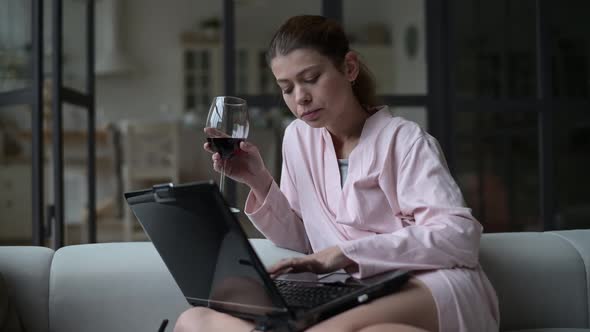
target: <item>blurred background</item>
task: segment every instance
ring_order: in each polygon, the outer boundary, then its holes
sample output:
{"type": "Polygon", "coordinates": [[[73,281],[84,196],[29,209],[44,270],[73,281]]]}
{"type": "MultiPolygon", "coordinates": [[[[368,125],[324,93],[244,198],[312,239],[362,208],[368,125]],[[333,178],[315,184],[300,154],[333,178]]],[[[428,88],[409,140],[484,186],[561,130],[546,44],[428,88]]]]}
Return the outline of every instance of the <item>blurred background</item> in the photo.
{"type": "MultiPolygon", "coordinates": [[[[295,14],[321,14],[341,21],[355,49],[376,77],[379,96],[394,114],[413,120],[439,139],[450,167],[470,207],[487,232],[533,231],[590,227],[590,175],[584,172],[590,168],[590,32],[590,1],[580,0],[364,0],[233,0],[216,1],[194,0],[0,0],[0,244],[60,246],[79,243],[146,240],[145,236],[124,202],[122,192],[150,187],[158,183],[219,179],[211,169],[210,155],[202,150],[204,123],[212,97],[229,93],[248,100],[251,124],[249,139],[260,146],[265,162],[277,181],[280,176],[282,131],[292,119],[263,57],[272,34],[285,19],[295,14]]],[[[227,200],[242,208],[248,191],[242,185],[230,185],[227,200]]],[[[239,217],[249,236],[260,236],[242,213],[239,217]]]]}

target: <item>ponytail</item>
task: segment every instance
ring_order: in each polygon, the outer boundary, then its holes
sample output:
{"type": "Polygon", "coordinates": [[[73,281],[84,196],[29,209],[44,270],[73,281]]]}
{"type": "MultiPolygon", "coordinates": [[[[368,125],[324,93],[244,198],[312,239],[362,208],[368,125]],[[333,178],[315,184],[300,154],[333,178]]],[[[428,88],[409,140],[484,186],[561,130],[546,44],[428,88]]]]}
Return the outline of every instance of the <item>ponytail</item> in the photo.
{"type": "Polygon", "coordinates": [[[358,100],[360,104],[366,107],[371,108],[377,106],[378,102],[376,94],[376,86],[374,77],[371,72],[365,64],[359,59],[359,72],[357,77],[352,87],[354,94],[358,100]]]}

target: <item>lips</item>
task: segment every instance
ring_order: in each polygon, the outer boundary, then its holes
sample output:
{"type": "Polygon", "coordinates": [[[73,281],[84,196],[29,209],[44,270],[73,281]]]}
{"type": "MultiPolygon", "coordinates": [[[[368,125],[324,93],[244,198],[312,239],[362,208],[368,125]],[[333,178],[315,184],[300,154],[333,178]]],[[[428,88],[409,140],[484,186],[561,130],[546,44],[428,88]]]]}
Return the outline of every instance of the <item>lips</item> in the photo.
{"type": "Polygon", "coordinates": [[[317,110],[308,111],[304,112],[300,117],[301,119],[306,120],[312,120],[316,118],[318,116],[319,112],[322,109],[315,109],[317,110]]]}

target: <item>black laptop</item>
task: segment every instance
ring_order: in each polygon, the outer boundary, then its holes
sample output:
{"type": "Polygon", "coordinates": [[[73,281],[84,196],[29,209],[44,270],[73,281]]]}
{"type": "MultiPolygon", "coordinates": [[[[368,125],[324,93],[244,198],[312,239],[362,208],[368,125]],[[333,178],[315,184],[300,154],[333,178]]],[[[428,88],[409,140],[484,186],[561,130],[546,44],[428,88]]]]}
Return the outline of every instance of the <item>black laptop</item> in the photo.
{"type": "Polygon", "coordinates": [[[408,280],[408,271],[397,270],[362,280],[355,279],[342,272],[324,275],[304,273],[286,275],[272,279],[251,245],[236,216],[229,208],[213,181],[177,185],[169,184],[157,185],[150,189],[124,193],[127,202],[172,275],[186,299],[192,306],[204,306],[242,318],[254,321],[259,330],[288,331],[298,331],[341,312],[397,290],[408,280]]]}

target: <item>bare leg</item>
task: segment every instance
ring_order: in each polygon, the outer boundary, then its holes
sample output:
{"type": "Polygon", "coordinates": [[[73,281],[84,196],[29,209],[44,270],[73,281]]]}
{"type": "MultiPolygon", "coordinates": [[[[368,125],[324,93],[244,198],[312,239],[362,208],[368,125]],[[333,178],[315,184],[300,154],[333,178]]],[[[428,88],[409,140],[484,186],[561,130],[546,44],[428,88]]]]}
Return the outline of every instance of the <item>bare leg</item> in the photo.
{"type": "Polygon", "coordinates": [[[194,307],[183,312],[179,317],[174,328],[174,332],[197,332],[206,331],[210,332],[221,331],[227,331],[246,332],[250,331],[255,327],[252,323],[238,318],[203,307],[194,307]]]}
{"type": "Polygon", "coordinates": [[[426,330],[421,329],[406,325],[396,324],[379,324],[364,328],[359,331],[360,332],[426,332],[426,330]]]}
{"type": "MultiPolygon", "coordinates": [[[[347,332],[358,331],[376,325],[383,324],[400,324],[403,326],[395,325],[388,326],[391,328],[398,327],[400,331],[420,331],[420,329],[431,332],[438,332],[438,316],[435,302],[430,292],[426,286],[416,279],[411,279],[402,289],[394,294],[380,298],[367,304],[356,307],[311,327],[308,332],[338,331],[347,332]],[[402,329],[404,325],[416,328],[415,330],[402,329]]],[[[390,331],[398,331],[396,328],[390,331]]]]}
{"type": "MultiPolygon", "coordinates": [[[[370,303],[356,307],[311,327],[307,332],[329,332],[333,331],[346,332],[355,332],[359,331],[366,332],[438,332],[438,319],[436,305],[430,292],[419,280],[411,279],[402,289],[394,294],[378,299],[370,303]]],[[[173,332],[229,331],[244,332],[251,331],[255,327],[252,323],[209,309],[197,306],[186,311],[179,317],[173,332]]]]}

